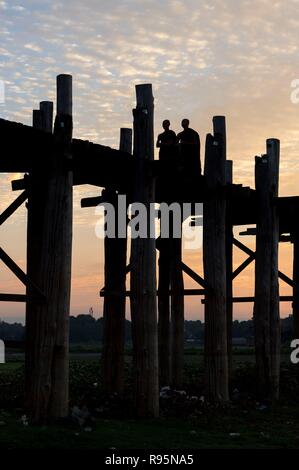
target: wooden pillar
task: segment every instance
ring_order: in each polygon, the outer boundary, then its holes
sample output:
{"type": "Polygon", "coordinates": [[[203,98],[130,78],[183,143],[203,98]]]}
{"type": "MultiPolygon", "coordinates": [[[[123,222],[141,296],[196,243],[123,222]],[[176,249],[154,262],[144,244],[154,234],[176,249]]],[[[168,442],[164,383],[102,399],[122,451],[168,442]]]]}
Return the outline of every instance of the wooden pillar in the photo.
{"type": "Polygon", "coordinates": [[[182,238],[173,238],[170,240],[171,244],[171,258],[170,262],[171,270],[171,288],[172,292],[171,299],[171,383],[174,388],[180,388],[183,384],[184,354],[184,289],[183,274],[181,266],[182,256],[182,238]]]}
{"type": "Polygon", "coordinates": [[[48,101],[44,101],[40,102],[40,108],[42,123],[42,129],[47,132],[52,133],[53,131],[53,103],[48,101]]]}
{"type": "Polygon", "coordinates": [[[40,109],[38,110],[33,110],[32,119],[32,126],[36,129],[43,130],[43,128],[42,113],[40,109]]]}
{"type": "MultiPolygon", "coordinates": [[[[41,157],[36,166],[27,179],[28,184],[27,223],[27,273],[30,279],[36,283],[36,285],[41,286],[40,271],[43,252],[43,235],[45,220],[45,211],[47,196],[46,174],[42,178],[44,162],[41,151],[41,157]]],[[[33,389],[38,387],[39,375],[43,372],[40,370],[41,364],[41,345],[38,336],[41,334],[39,324],[40,307],[37,303],[31,302],[26,302],[26,329],[25,380],[26,404],[30,417],[39,420],[34,410],[36,397],[35,393],[39,393],[33,389]]],[[[53,120],[53,116],[49,111],[53,103],[46,108],[37,110],[33,110],[33,115],[32,124],[34,128],[47,131],[43,124],[47,121],[53,120]]],[[[32,294],[30,285],[26,290],[28,297],[32,294]]],[[[51,121],[51,130],[53,125],[51,121]]]]}
{"type": "Polygon", "coordinates": [[[158,333],[159,355],[159,382],[160,386],[170,386],[170,374],[170,298],[169,294],[170,284],[170,267],[171,261],[170,240],[165,238],[159,238],[159,264],[158,305],[158,333]]]}
{"type": "Polygon", "coordinates": [[[28,207],[28,211],[34,214],[41,213],[39,208],[36,213],[34,207],[39,196],[39,189],[43,187],[42,196],[44,214],[43,223],[40,228],[41,234],[38,238],[40,246],[36,248],[33,243],[32,229],[37,229],[38,224],[36,220],[31,224],[30,235],[28,239],[28,262],[34,257],[33,253],[36,249],[36,257],[32,271],[33,280],[40,288],[46,296],[46,303],[35,305],[31,302],[26,303],[26,398],[28,413],[32,421],[38,422],[61,417],[68,415],[68,366],[69,316],[71,272],[72,226],[72,173],[70,169],[70,146],[72,135],[72,77],[68,75],[59,75],[57,79],[57,114],[54,131],[55,141],[55,150],[50,160],[41,162],[37,167],[34,173],[34,178],[39,179],[39,185],[32,184],[28,207]]]}
{"type": "MultiPolygon", "coordinates": [[[[208,134],[206,140],[205,165],[205,174],[207,185],[210,195],[203,208],[203,256],[205,281],[211,290],[206,296],[205,301],[205,383],[207,399],[213,402],[224,402],[229,399],[228,386],[227,328],[226,295],[226,268],[225,245],[225,201],[223,190],[225,183],[225,152],[223,148],[222,132],[214,135],[208,134]]],[[[214,118],[214,129],[223,128],[223,118],[214,118]]]]}
{"type": "Polygon", "coordinates": [[[293,338],[299,338],[299,230],[295,229],[292,234],[293,248],[293,279],[294,283],[293,292],[293,338]]]}
{"type": "Polygon", "coordinates": [[[273,198],[278,196],[279,164],[279,141],[275,139],[267,139],[267,155],[256,157],[255,177],[257,196],[257,207],[258,211],[257,218],[256,241],[255,286],[254,320],[256,357],[259,391],[262,398],[274,400],[278,398],[279,392],[280,342],[279,294],[278,281],[278,255],[279,231],[277,210],[273,203],[273,198]]]}
{"type": "MultiPolygon", "coordinates": [[[[226,297],[227,319],[227,344],[228,354],[229,376],[232,372],[233,363],[232,358],[232,336],[233,314],[233,304],[232,300],[233,294],[233,281],[232,277],[233,271],[233,232],[232,217],[231,206],[230,201],[226,201],[226,242],[225,240],[226,248],[226,297]]],[[[230,160],[226,160],[226,184],[233,184],[233,162],[230,160]]]]}
{"type": "Polygon", "coordinates": [[[154,160],[153,111],[153,104],[152,85],[136,85],[137,107],[133,110],[134,122],[134,155],[136,159],[136,169],[134,191],[134,200],[144,204],[147,210],[147,238],[136,238],[131,241],[131,306],[133,349],[133,357],[136,403],[136,411],[138,416],[158,416],[159,412],[158,365],[157,319],[156,298],[156,256],[155,239],[151,237],[149,231],[154,225],[154,215],[150,208],[150,204],[155,202],[154,191],[154,182],[147,164],[154,160]]]}
{"type": "MultiPolygon", "coordinates": [[[[126,285],[126,265],[127,243],[127,236],[123,238],[110,238],[106,237],[104,242],[105,260],[105,285],[106,295],[104,299],[104,313],[103,317],[104,321],[102,366],[103,368],[103,386],[105,391],[109,394],[115,393],[122,394],[124,386],[124,361],[125,321],[126,299],[125,295],[126,285]]],[[[120,150],[125,152],[132,153],[132,129],[128,129],[122,128],[120,134],[120,150]]],[[[114,206],[116,221],[115,225],[116,237],[118,237],[118,194],[113,190],[106,189],[104,199],[114,206]]]]}
{"type": "MultiPolygon", "coordinates": [[[[225,244],[226,266],[226,297],[227,319],[227,343],[228,355],[229,375],[232,370],[232,332],[233,310],[233,305],[232,301],[233,293],[233,282],[232,278],[233,266],[233,232],[231,208],[230,202],[226,200],[225,236],[225,244]]],[[[225,184],[233,184],[233,163],[231,160],[227,160],[227,147],[226,124],[225,116],[213,116],[213,127],[214,137],[217,134],[221,135],[222,141],[223,158],[225,159],[225,184]]]]}

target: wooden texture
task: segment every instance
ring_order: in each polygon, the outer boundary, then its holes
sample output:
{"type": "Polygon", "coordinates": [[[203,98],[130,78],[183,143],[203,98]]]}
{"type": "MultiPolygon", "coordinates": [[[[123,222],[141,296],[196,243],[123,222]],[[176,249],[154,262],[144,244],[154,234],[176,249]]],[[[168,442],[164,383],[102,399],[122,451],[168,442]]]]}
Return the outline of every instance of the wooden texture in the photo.
{"type": "Polygon", "coordinates": [[[278,197],[279,157],[279,141],[275,139],[267,139],[267,155],[256,158],[255,176],[258,204],[256,243],[255,282],[255,292],[254,315],[256,359],[259,391],[262,397],[276,400],[279,395],[280,336],[279,299],[278,276],[278,253],[279,233],[277,208],[274,204],[274,197],[278,197]]]}
{"type": "Polygon", "coordinates": [[[36,282],[47,298],[44,304],[34,304],[27,301],[26,314],[26,393],[27,409],[31,420],[37,422],[63,417],[68,414],[68,366],[69,316],[71,273],[72,223],[72,173],[69,169],[71,157],[70,153],[72,133],[72,117],[69,113],[72,107],[65,99],[71,95],[71,79],[60,76],[57,79],[57,114],[54,131],[54,153],[48,166],[41,161],[40,166],[45,176],[41,186],[40,180],[33,174],[30,183],[28,234],[28,274],[36,282]],[[36,218],[43,214],[39,225],[36,218]]]}
{"type": "Polygon", "coordinates": [[[0,215],[0,225],[2,225],[22,204],[26,201],[28,197],[28,193],[25,191],[23,191],[10,205],[8,208],[3,211],[0,215]]]}
{"type": "Polygon", "coordinates": [[[171,378],[170,375],[170,334],[171,336],[170,323],[170,267],[171,261],[170,244],[170,240],[162,237],[159,241],[159,272],[158,295],[158,333],[159,355],[159,380],[160,386],[169,386],[171,378]]]}
{"type": "Polygon", "coordinates": [[[213,402],[225,402],[229,399],[228,388],[228,368],[227,333],[226,286],[225,229],[225,200],[221,195],[221,189],[225,184],[225,153],[222,147],[222,135],[218,133],[214,136],[208,134],[206,140],[205,165],[205,173],[207,186],[211,193],[210,199],[204,203],[203,214],[203,256],[205,281],[212,290],[206,294],[205,301],[205,386],[207,399],[213,402]]]}
{"type": "Polygon", "coordinates": [[[42,126],[42,130],[48,133],[52,133],[53,131],[53,102],[47,101],[44,101],[40,102],[40,107],[42,126]]]}
{"type": "Polygon", "coordinates": [[[170,240],[171,244],[171,260],[170,264],[171,270],[171,289],[173,292],[171,298],[171,383],[174,388],[181,388],[183,384],[184,351],[184,287],[182,265],[182,238],[173,238],[170,240]]]}
{"type": "MultiPolygon", "coordinates": [[[[104,312],[103,317],[104,321],[103,344],[102,362],[103,374],[103,385],[104,389],[107,394],[117,393],[119,394],[123,393],[124,385],[124,358],[125,324],[126,297],[118,294],[125,293],[126,287],[126,267],[127,245],[127,235],[123,238],[111,238],[105,237],[104,243],[105,263],[105,290],[112,293],[104,297],[104,312]]],[[[120,134],[120,150],[130,153],[132,152],[132,130],[122,128],[120,134]]],[[[115,223],[116,237],[118,233],[118,221],[119,215],[117,201],[117,194],[113,189],[102,192],[104,200],[113,205],[115,209],[116,225],[115,223]]]]}
{"type": "Polygon", "coordinates": [[[292,234],[293,242],[293,283],[294,281],[293,290],[293,338],[299,338],[299,231],[297,227],[292,234]]]}
{"type": "Polygon", "coordinates": [[[133,110],[134,122],[134,156],[136,160],[137,169],[135,174],[134,195],[135,200],[144,204],[147,209],[147,238],[134,238],[131,242],[131,274],[130,278],[131,284],[131,307],[133,350],[133,359],[136,407],[137,416],[159,416],[158,362],[157,310],[156,303],[156,255],[155,240],[150,234],[150,229],[154,227],[154,218],[148,206],[155,200],[154,191],[154,181],[148,170],[148,163],[152,161],[154,157],[153,112],[153,98],[151,85],[140,85],[136,87],[137,107],[133,110]]]}

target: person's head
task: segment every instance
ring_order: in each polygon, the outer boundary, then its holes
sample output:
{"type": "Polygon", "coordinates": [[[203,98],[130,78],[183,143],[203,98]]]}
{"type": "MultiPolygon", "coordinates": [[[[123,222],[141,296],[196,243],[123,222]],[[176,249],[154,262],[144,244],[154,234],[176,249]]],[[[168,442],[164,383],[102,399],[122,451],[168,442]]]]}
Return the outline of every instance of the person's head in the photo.
{"type": "Polygon", "coordinates": [[[187,129],[189,126],[189,119],[186,119],[186,118],[182,120],[181,124],[183,128],[183,129],[187,129]]]}
{"type": "Polygon", "coordinates": [[[164,120],[162,124],[163,129],[165,130],[169,130],[170,125],[170,121],[168,120],[164,120]]]}

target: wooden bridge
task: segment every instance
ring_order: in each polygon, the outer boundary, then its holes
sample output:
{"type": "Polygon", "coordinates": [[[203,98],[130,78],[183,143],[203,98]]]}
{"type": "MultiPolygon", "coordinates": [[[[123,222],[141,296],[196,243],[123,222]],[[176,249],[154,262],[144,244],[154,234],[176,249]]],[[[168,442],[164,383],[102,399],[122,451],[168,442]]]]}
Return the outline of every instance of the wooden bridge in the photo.
{"type": "Polygon", "coordinates": [[[153,237],[131,239],[131,261],[127,263],[127,237],[113,239],[105,238],[105,285],[101,291],[104,301],[103,383],[107,393],[122,393],[124,382],[124,333],[126,296],[130,296],[131,308],[136,411],[139,416],[157,416],[159,412],[159,385],[181,386],[183,381],[184,325],[184,295],[202,295],[205,308],[205,386],[207,400],[224,402],[229,400],[229,382],[231,366],[233,303],[254,301],[255,341],[258,385],[262,397],[276,400],[279,396],[280,338],[279,301],[293,301],[294,337],[299,337],[299,241],[297,216],[299,207],[299,197],[278,197],[279,159],[279,140],[267,139],[266,154],[256,158],[255,171],[256,189],[232,183],[232,162],[226,159],[226,125],[224,116],[213,117],[213,134],[207,134],[205,149],[205,170],[202,176],[187,176],[174,167],[165,175],[159,161],[154,160],[153,107],[152,87],[148,84],[136,86],[137,105],[133,112],[134,149],[132,155],[132,129],[121,129],[120,148],[116,150],[90,142],[72,138],[72,76],[60,74],[57,78],[57,106],[55,123],[53,131],[53,102],[41,102],[39,110],[33,110],[33,127],[0,119],[1,152],[0,173],[25,173],[24,178],[12,182],[12,189],[21,193],[0,216],[0,226],[26,201],[28,212],[27,235],[27,273],[23,272],[6,252],[0,247],[0,258],[26,287],[26,295],[0,293],[0,301],[26,302],[26,407],[32,420],[39,421],[68,415],[68,323],[70,299],[72,241],[72,189],[74,185],[90,184],[105,189],[101,195],[82,200],[82,207],[94,206],[105,200],[116,206],[117,194],[127,194],[128,203],[143,202],[147,208],[153,202],[203,202],[203,247],[204,279],[182,261],[182,240],[178,239],[159,240],[159,278],[157,287],[156,272],[156,243],[153,237]],[[255,260],[255,297],[233,297],[233,280],[255,260]],[[278,269],[278,245],[286,240],[294,244],[294,274],[292,280],[278,269]],[[233,226],[257,225],[244,233],[256,236],[256,249],[255,253],[233,235],[233,226]],[[233,272],[233,245],[247,254],[248,258],[233,272]],[[292,287],[293,296],[279,297],[278,278],[292,287]],[[198,283],[198,289],[184,289],[183,271],[198,283]],[[126,291],[126,276],[130,272],[130,290],[126,291]]]}

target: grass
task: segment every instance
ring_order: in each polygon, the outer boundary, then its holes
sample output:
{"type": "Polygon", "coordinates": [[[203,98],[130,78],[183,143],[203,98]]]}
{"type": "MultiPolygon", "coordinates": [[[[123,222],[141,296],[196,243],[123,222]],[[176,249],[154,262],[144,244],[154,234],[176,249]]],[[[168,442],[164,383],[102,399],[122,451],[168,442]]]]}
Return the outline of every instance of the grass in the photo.
{"type": "Polygon", "coordinates": [[[62,425],[37,427],[31,426],[24,426],[14,415],[6,414],[0,414],[0,422],[5,422],[0,427],[0,448],[5,449],[27,448],[88,449],[100,448],[133,449],[178,449],[245,448],[299,448],[299,408],[281,409],[269,412],[253,411],[245,415],[241,411],[211,413],[197,420],[160,419],[147,421],[106,419],[98,419],[90,432],[78,427],[62,425]]]}
{"type": "MultiPolygon", "coordinates": [[[[23,412],[22,407],[24,399],[23,381],[24,367],[23,362],[8,362],[0,368],[0,449],[32,448],[39,449],[95,449],[170,449],[200,449],[227,448],[231,449],[266,448],[299,448],[299,372],[298,367],[283,366],[281,382],[282,396],[280,404],[274,408],[258,404],[254,395],[255,381],[254,377],[253,358],[249,351],[240,354],[236,352],[234,360],[235,370],[231,386],[232,390],[238,389],[238,399],[233,401],[229,406],[216,408],[197,401],[193,404],[192,400],[174,394],[169,400],[161,399],[161,418],[153,420],[137,420],[132,418],[130,363],[131,356],[129,354],[126,361],[127,375],[126,393],[124,398],[108,400],[101,391],[101,377],[98,359],[72,360],[70,366],[70,378],[71,406],[88,407],[92,415],[91,421],[80,426],[72,420],[66,420],[58,424],[40,427],[24,425],[21,419],[23,412]]],[[[202,372],[201,354],[199,350],[186,353],[185,378],[184,390],[190,395],[202,396],[202,372]]]]}

